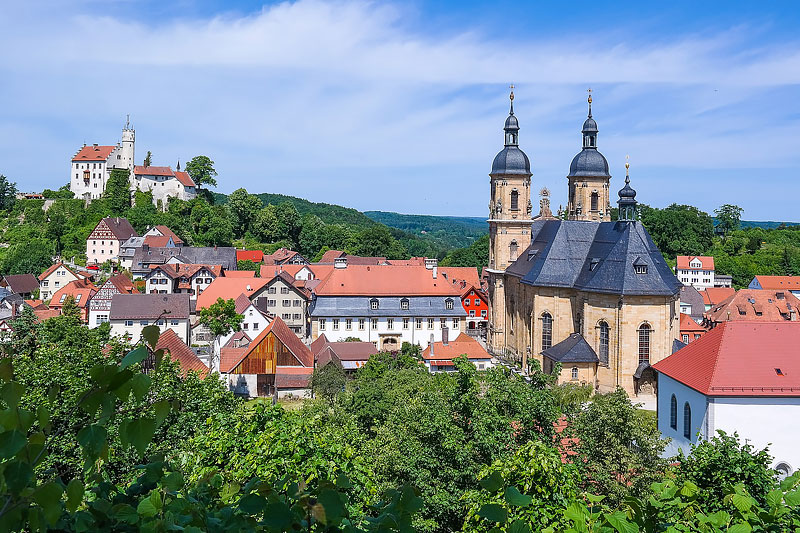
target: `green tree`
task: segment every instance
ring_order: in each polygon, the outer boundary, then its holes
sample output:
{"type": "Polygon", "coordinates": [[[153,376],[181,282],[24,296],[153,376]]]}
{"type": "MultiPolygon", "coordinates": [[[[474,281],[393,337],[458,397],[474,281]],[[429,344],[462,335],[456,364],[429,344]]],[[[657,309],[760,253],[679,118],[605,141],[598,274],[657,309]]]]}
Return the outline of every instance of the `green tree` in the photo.
{"type": "Polygon", "coordinates": [[[316,396],[324,399],[333,407],[338,396],[343,390],[347,380],[344,371],[340,365],[334,362],[331,362],[321,367],[318,367],[313,371],[310,382],[311,389],[316,396]]]}
{"type": "Polygon", "coordinates": [[[6,176],[0,174],[0,210],[8,210],[12,208],[16,202],[16,198],[17,190],[16,183],[10,182],[6,176]]]}
{"type": "Polygon", "coordinates": [[[404,259],[409,257],[407,250],[392,236],[388,228],[384,226],[375,225],[371,227],[363,229],[354,235],[349,246],[349,250],[353,255],[386,257],[390,259],[404,259]]]}
{"type": "Polygon", "coordinates": [[[663,209],[657,209],[644,205],[640,206],[641,220],[664,256],[671,259],[678,255],[700,255],[705,253],[711,248],[714,228],[712,218],[706,213],[692,206],[673,204],[663,209]]]}
{"type": "Polygon", "coordinates": [[[38,346],[39,326],[39,321],[32,308],[26,305],[18,316],[11,321],[12,333],[9,346],[5,346],[4,354],[13,354],[29,356],[35,351],[38,346]]]}
{"type": "Polygon", "coordinates": [[[215,178],[218,174],[214,167],[214,161],[206,156],[200,155],[193,158],[186,164],[185,171],[187,172],[198,187],[202,187],[208,185],[215,187],[217,186],[217,182],[215,178]]]}
{"type": "Polygon", "coordinates": [[[718,222],[717,225],[718,230],[726,237],[732,232],[738,230],[740,226],[741,215],[744,210],[738,206],[729,204],[725,204],[714,211],[718,222]]]}
{"type": "Polygon", "coordinates": [[[2,272],[5,274],[19,274],[30,273],[37,276],[52,265],[53,260],[52,255],[52,243],[46,241],[41,239],[33,239],[26,243],[20,243],[11,245],[6,252],[2,262],[2,272]]]}
{"type": "Polygon", "coordinates": [[[131,198],[129,172],[127,169],[112,169],[103,196],[106,199],[111,215],[118,216],[123,216],[127,210],[131,207],[131,198]]]}
{"type": "Polygon", "coordinates": [[[271,205],[267,205],[256,214],[251,230],[256,237],[263,242],[273,242],[279,239],[278,220],[275,206],[271,205]]]}
{"type": "Polygon", "coordinates": [[[217,346],[219,337],[224,336],[232,332],[240,331],[242,322],[244,316],[236,312],[235,300],[231,299],[225,300],[220,297],[213,304],[198,311],[199,323],[209,329],[213,337],[212,347],[212,360],[209,365],[213,370],[215,367],[215,362],[213,359],[217,356],[219,348],[217,346]]]}
{"type": "Polygon", "coordinates": [[[63,211],[54,206],[49,210],[47,223],[45,231],[45,236],[52,241],[54,248],[55,255],[59,256],[63,249],[63,239],[69,229],[66,216],[63,211]]]}
{"type": "Polygon", "coordinates": [[[489,235],[484,235],[478,239],[468,247],[452,250],[441,262],[442,266],[474,267],[480,273],[484,267],[488,267],[489,257],[489,235]]]}
{"type": "Polygon", "coordinates": [[[261,200],[256,196],[248,193],[244,188],[240,188],[229,195],[227,204],[230,210],[235,237],[240,237],[249,231],[252,224],[262,206],[261,200]]]}
{"type": "Polygon", "coordinates": [[[143,162],[143,167],[148,167],[152,165],[152,155],[151,151],[147,151],[146,156],[143,162]]]}
{"type": "Polygon", "coordinates": [[[240,270],[259,272],[260,268],[260,263],[256,263],[250,260],[237,260],[237,269],[240,270]]]}

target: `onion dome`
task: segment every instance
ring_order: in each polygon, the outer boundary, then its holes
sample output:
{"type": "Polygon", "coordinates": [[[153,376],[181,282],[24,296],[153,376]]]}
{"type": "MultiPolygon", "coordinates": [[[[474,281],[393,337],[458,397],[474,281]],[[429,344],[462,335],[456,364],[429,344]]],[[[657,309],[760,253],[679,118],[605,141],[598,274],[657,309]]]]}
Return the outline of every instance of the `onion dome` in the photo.
{"type": "Polygon", "coordinates": [[[582,131],[583,139],[583,146],[581,151],[573,159],[570,165],[570,171],[568,177],[610,177],[608,163],[604,156],[597,149],[597,137],[598,129],[596,121],[593,119],[591,107],[592,102],[591,93],[588,99],[589,109],[588,116],[583,125],[582,131]]]}
{"type": "Polygon", "coordinates": [[[629,169],[630,165],[626,155],[626,172],[625,185],[618,193],[619,197],[618,204],[619,209],[618,220],[623,221],[633,221],[637,219],[637,210],[636,191],[630,186],[629,169]]]}
{"type": "Polygon", "coordinates": [[[518,143],[519,122],[516,116],[514,115],[513,104],[514,95],[512,90],[510,97],[511,103],[509,115],[505,122],[504,128],[505,134],[505,146],[493,160],[491,175],[511,174],[518,175],[530,175],[530,161],[526,154],[519,148],[518,143]]]}

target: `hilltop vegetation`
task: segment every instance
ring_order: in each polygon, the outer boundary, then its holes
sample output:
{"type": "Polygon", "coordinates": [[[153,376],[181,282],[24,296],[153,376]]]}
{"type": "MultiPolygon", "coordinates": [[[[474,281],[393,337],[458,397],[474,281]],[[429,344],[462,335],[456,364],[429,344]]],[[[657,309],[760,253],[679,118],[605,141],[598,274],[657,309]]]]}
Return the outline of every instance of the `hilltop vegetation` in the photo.
{"type": "Polygon", "coordinates": [[[365,211],[365,215],[373,220],[394,228],[434,241],[448,247],[467,247],[482,236],[488,234],[488,225],[485,218],[473,217],[452,217],[421,215],[410,215],[380,211],[365,211]]]}

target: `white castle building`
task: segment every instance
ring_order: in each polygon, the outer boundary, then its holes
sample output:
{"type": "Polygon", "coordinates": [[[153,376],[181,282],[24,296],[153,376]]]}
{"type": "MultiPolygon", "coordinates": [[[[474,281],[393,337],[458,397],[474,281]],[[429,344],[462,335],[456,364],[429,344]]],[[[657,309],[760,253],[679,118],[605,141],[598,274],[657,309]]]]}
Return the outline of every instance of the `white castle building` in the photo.
{"type": "Polygon", "coordinates": [[[134,164],[135,146],[135,131],[128,121],[123,129],[121,143],[110,146],[103,146],[96,144],[83,146],[72,159],[70,173],[70,189],[75,197],[89,201],[102,197],[113,169],[124,169],[129,172],[130,191],[149,191],[153,193],[153,202],[157,204],[160,200],[165,206],[168,198],[175,197],[185,200],[192,200],[196,195],[196,186],[187,172],[180,172],[180,164],[175,172],[170,167],[140,166],[134,164]]]}

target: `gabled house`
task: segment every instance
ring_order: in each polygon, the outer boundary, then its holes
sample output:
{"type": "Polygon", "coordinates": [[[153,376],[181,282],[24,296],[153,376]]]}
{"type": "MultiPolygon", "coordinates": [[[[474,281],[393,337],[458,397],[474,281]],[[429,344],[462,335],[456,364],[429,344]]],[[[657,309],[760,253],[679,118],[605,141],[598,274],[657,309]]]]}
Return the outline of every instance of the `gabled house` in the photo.
{"type": "Polygon", "coordinates": [[[236,249],[232,247],[192,247],[184,246],[152,248],[144,243],[140,248],[134,249],[134,253],[131,259],[131,272],[135,279],[140,279],[149,273],[153,266],[168,264],[188,264],[219,265],[225,270],[237,270],[236,249]]]}
{"type": "Polygon", "coordinates": [[[13,293],[18,294],[24,299],[30,299],[39,289],[39,282],[33,274],[21,274],[17,275],[5,275],[0,282],[0,287],[4,287],[13,293]]]}
{"type": "Polygon", "coordinates": [[[185,342],[180,339],[173,329],[167,329],[160,335],[155,350],[163,349],[173,361],[178,361],[183,375],[185,376],[190,372],[196,372],[201,378],[205,378],[208,374],[208,368],[189,347],[185,342]]]}
{"type": "Polygon", "coordinates": [[[174,171],[168,166],[140,166],[136,165],[133,170],[134,185],[136,189],[145,192],[150,191],[153,196],[153,202],[157,205],[160,201],[165,210],[168,200],[172,197],[187,201],[196,197],[197,192],[195,183],[187,173],[179,170],[174,171]]]}
{"type": "Polygon", "coordinates": [[[189,338],[190,298],[188,294],[116,294],[112,298],[109,320],[112,334],[128,337],[134,344],[139,341],[143,328],[149,325],[157,325],[161,330],[172,329],[185,344],[189,338]]]}
{"type": "Polygon", "coordinates": [[[247,250],[243,249],[241,250],[237,250],[237,261],[250,261],[257,264],[262,262],[264,259],[264,255],[263,251],[259,250],[247,250]]]}
{"type": "Polygon", "coordinates": [[[168,227],[164,225],[156,225],[144,233],[143,237],[169,237],[174,245],[178,247],[185,245],[184,241],[179,237],[168,227]]]}
{"type": "MultiPolygon", "coordinates": [[[[218,339],[218,346],[223,347],[227,345],[234,336],[243,341],[242,335],[246,336],[249,340],[259,335],[263,330],[267,328],[272,319],[267,313],[257,308],[254,302],[249,299],[243,292],[235,300],[235,312],[243,316],[240,332],[232,332],[218,339]]],[[[219,353],[219,348],[215,348],[215,352],[219,353]]]]}
{"type": "Polygon", "coordinates": [[[129,238],[138,235],[126,218],[112,217],[106,217],[100,221],[87,238],[86,250],[87,264],[101,264],[107,261],[119,263],[119,256],[121,247],[129,238]]]}
{"type": "Polygon", "coordinates": [[[700,290],[715,286],[715,271],[714,258],[709,256],[677,256],[676,263],[676,275],[681,282],[686,286],[692,286],[700,290]]]}
{"type": "Polygon", "coordinates": [[[220,359],[220,371],[227,381],[229,388],[238,395],[248,397],[280,397],[289,393],[304,396],[310,395],[308,382],[313,371],[314,360],[311,351],[297,337],[280,318],[276,318],[245,348],[223,348],[220,359]]]}
{"type": "Polygon", "coordinates": [[[288,273],[282,272],[266,282],[265,290],[259,295],[257,303],[258,307],[275,316],[279,316],[285,323],[298,337],[303,338],[307,337],[309,333],[308,320],[308,305],[312,295],[305,289],[298,287],[294,279],[288,273]]]}
{"type": "Polygon", "coordinates": [[[309,264],[308,260],[303,257],[300,253],[286,248],[280,248],[271,254],[263,254],[263,263],[266,265],[299,264],[309,264]]]}
{"type": "Polygon", "coordinates": [[[457,338],[452,341],[448,339],[447,329],[445,329],[441,341],[431,342],[422,353],[422,358],[427,369],[431,372],[440,372],[455,371],[453,360],[458,357],[464,355],[474,364],[478,370],[485,370],[494,367],[491,357],[483,346],[474,338],[464,333],[459,334],[457,338]]]}
{"type": "Polygon", "coordinates": [[[714,287],[698,291],[703,300],[705,311],[709,311],[712,307],[716,306],[736,293],[736,290],[732,288],[714,287]]]}
{"type": "Polygon", "coordinates": [[[488,296],[485,291],[480,289],[480,285],[468,285],[462,284],[462,289],[461,298],[464,309],[467,313],[466,322],[467,327],[466,331],[469,336],[486,338],[488,323],[488,296]]]}
{"type": "Polygon", "coordinates": [[[760,290],[787,291],[800,298],[800,276],[769,276],[757,275],[749,284],[748,289],[760,290]]]}
{"type": "Polygon", "coordinates": [[[693,341],[698,339],[706,332],[706,328],[701,324],[694,320],[690,315],[681,312],[680,317],[680,333],[681,337],[680,339],[683,344],[688,344],[693,341]]]}
{"type": "Polygon", "coordinates": [[[119,294],[133,294],[137,292],[131,280],[123,274],[119,274],[111,277],[98,288],[96,293],[89,299],[88,316],[88,327],[93,328],[97,327],[103,323],[108,322],[111,309],[111,303],[114,295],[119,294]]]}
{"type": "Polygon", "coordinates": [[[80,279],[69,283],[54,293],[49,305],[50,309],[54,309],[58,310],[60,315],[63,311],[63,307],[68,298],[72,297],[76,306],[80,311],[80,318],[83,323],[87,323],[88,321],[90,299],[95,295],[97,289],[93,283],[86,279],[80,279]]]}
{"type": "MultiPolygon", "coordinates": [[[[148,274],[143,277],[146,283],[146,294],[189,294],[192,300],[196,299],[214,280],[222,275],[222,268],[216,265],[176,264],[154,265],[148,274]]],[[[164,239],[171,237],[158,237],[164,239]]]]}
{"type": "Polygon", "coordinates": [[[69,283],[78,280],[87,278],[87,276],[66,266],[62,263],[57,263],[48,268],[46,271],[39,276],[40,286],[40,299],[44,301],[51,299],[52,295],[57,291],[69,283]]]}
{"type": "Polygon", "coordinates": [[[597,366],[599,362],[599,357],[589,343],[578,333],[572,333],[562,341],[541,352],[543,359],[543,369],[545,373],[552,374],[556,363],[561,364],[561,370],[557,379],[557,383],[571,383],[585,385],[590,385],[593,389],[596,385],[597,375],[597,366]]]}
{"type": "Polygon", "coordinates": [[[314,356],[315,363],[318,368],[325,366],[327,364],[335,364],[339,366],[347,372],[352,372],[365,365],[371,356],[379,352],[374,344],[369,342],[330,342],[323,333],[311,344],[311,349],[314,356]]]}

